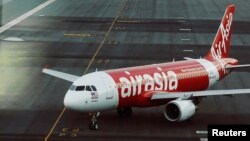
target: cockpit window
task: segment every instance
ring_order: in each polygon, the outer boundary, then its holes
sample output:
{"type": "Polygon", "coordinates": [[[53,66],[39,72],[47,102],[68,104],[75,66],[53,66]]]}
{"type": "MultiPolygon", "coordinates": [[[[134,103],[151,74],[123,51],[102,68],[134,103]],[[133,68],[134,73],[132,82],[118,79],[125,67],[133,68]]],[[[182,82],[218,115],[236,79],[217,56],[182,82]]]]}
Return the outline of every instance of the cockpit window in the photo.
{"type": "Polygon", "coordinates": [[[73,91],[97,91],[96,87],[92,85],[90,86],[79,86],[71,85],[71,87],[69,89],[73,91]]]}
{"type": "Polygon", "coordinates": [[[78,91],[84,91],[85,90],[85,86],[77,86],[75,90],[78,91]]]}
{"type": "Polygon", "coordinates": [[[75,90],[76,86],[75,85],[71,85],[69,89],[73,91],[75,90]]]}
{"type": "Polygon", "coordinates": [[[92,91],[91,87],[90,86],[86,86],[86,91],[92,91]]]}
{"type": "Polygon", "coordinates": [[[91,87],[93,91],[97,91],[96,87],[92,85],[91,87]]]}

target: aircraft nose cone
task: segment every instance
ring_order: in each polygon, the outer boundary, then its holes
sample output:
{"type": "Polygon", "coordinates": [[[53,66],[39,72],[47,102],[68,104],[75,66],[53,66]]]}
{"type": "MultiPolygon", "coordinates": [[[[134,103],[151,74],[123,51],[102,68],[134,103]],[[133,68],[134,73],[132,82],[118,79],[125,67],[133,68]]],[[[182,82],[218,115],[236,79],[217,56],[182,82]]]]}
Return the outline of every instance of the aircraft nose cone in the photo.
{"type": "Polygon", "coordinates": [[[64,106],[69,109],[73,109],[71,108],[75,106],[73,106],[74,104],[74,103],[70,97],[69,95],[71,94],[67,93],[64,99],[64,106]]]}
{"type": "Polygon", "coordinates": [[[64,100],[64,105],[67,109],[78,110],[80,109],[81,103],[79,103],[79,97],[77,97],[74,93],[68,92],[65,97],[64,100]]]}
{"type": "Polygon", "coordinates": [[[64,106],[67,108],[71,107],[71,103],[69,99],[69,97],[68,99],[65,95],[64,102],[64,106]]]}

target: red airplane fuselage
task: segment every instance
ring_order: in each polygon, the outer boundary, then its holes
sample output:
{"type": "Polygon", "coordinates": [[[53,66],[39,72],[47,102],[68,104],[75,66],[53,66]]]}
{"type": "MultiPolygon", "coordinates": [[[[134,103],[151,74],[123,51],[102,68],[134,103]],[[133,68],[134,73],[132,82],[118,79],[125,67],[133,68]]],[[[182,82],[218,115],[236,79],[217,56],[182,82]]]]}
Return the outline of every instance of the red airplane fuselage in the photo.
{"type": "Polygon", "coordinates": [[[229,58],[225,58],[217,60],[197,59],[166,63],[149,65],[137,67],[126,68],[106,71],[114,80],[116,82],[116,86],[118,90],[119,96],[119,103],[118,107],[145,107],[163,104],[170,100],[158,100],[152,101],[151,98],[153,92],[179,92],[198,91],[205,90],[216,82],[224,77],[229,73],[224,67],[224,66],[228,64],[233,65],[239,64],[237,60],[229,58]]]}

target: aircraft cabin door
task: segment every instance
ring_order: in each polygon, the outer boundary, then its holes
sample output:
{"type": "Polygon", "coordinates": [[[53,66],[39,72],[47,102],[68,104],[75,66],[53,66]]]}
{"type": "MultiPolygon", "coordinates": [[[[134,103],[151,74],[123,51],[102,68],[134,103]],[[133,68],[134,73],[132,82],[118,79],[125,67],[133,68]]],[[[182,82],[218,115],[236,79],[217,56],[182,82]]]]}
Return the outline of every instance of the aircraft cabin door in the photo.
{"type": "Polygon", "coordinates": [[[209,86],[213,85],[214,84],[218,81],[219,75],[217,71],[218,70],[214,70],[212,69],[208,71],[209,81],[209,86]]]}
{"type": "Polygon", "coordinates": [[[114,91],[114,87],[113,89],[109,81],[109,80],[102,77],[102,81],[103,81],[105,86],[104,86],[106,90],[105,92],[106,96],[106,99],[113,99],[114,91]]]}

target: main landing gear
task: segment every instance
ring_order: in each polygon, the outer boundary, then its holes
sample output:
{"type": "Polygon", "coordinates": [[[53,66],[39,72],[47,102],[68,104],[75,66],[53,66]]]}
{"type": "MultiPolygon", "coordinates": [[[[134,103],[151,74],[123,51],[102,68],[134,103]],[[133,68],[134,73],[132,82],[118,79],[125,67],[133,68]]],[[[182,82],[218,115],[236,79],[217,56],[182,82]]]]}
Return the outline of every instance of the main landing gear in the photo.
{"type": "Polygon", "coordinates": [[[89,129],[92,130],[98,130],[99,128],[98,124],[97,123],[97,117],[99,117],[100,113],[101,112],[92,112],[88,114],[91,116],[91,121],[89,125],[89,129]]]}
{"type": "Polygon", "coordinates": [[[127,107],[123,108],[118,108],[117,111],[119,117],[131,117],[132,113],[132,108],[130,107],[127,107]]]}

